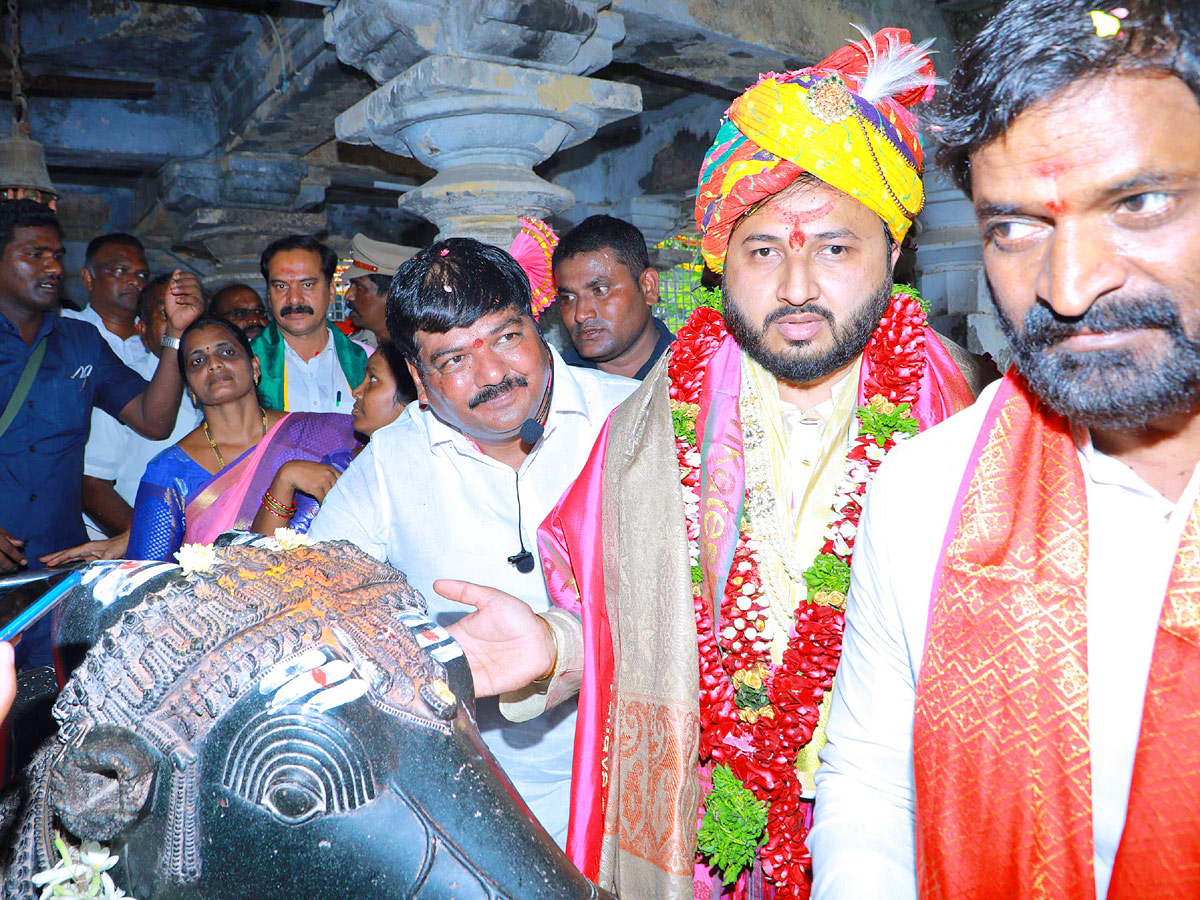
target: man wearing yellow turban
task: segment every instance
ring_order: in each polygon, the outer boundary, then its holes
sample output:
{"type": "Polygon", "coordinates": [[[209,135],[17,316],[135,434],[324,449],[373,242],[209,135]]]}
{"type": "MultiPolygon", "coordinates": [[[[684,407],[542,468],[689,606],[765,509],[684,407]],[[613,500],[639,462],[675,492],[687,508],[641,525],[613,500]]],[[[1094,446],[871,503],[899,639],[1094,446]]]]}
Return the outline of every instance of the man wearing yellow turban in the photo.
{"type": "Polygon", "coordinates": [[[904,235],[922,206],[922,152],[909,106],[932,95],[934,76],[928,58],[903,30],[889,28],[839,51],[811,70],[765,76],[732,104],[701,170],[696,208],[707,264],[723,274],[723,309],[699,308],[642,387],[612,414],[585,469],[543,526],[539,538],[548,588],[558,607],[539,620],[501,593],[451,582],[439,588],[482,608],[457,626],[481,691],[517,691],[501,699],[510,717],[530,716],[580,690],[568,852],[585,874],[624,897],[806,897],[810,866],[805,840],[827,696],[839,656],[849,565],[865,489],[883,456],[898,442],[971,403],[972,391],[950,352],[929,328],[915,290],[893,286],[892,272],[904,235]]]}

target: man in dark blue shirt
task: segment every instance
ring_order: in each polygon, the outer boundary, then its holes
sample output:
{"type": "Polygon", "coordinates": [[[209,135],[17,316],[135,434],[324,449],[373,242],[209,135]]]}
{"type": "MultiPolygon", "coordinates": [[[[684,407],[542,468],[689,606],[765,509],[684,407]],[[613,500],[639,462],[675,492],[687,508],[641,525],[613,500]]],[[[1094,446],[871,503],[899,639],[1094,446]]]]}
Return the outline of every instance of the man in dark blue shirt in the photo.
{"type": "MultiPolygon", "coordinates": [[[[46,350],[30,389],[0,441],[0,572],[42,567],[39,557],[86,541],[81,508],[83,457],[93,407],[100,407],[148,438],[164,439],[173,427],[183,388],[175,347],[165,346],[159,365],[150,384],[122,364],[90,323],[59,318],[57,308],[62,279],[64,250],[57,218],[47,207],[29,200],[0,200],[0,409],[7,408],[29,360],[43,340],[46,350]]],[[[178,336],[203,310],[196,278],[176,273],[167,296],[168,335],[176,348],[178,336]]],[[[48,622],[44,619],[39,629],[28,632],[18,647],[18,661],[40,665],[49,661],[48,622]]]]}

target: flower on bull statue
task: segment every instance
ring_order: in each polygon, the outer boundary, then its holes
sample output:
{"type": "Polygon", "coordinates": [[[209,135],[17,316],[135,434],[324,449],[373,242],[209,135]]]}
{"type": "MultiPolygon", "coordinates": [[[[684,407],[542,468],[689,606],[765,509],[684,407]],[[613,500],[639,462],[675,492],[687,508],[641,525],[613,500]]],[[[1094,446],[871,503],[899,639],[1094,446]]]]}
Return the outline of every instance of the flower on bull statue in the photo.
{"type": "Polygon", "coordinates": [[[279,550],[290,551],[303,547],[313,545],[316,541],[308,536],[285,527],[275,529],[274,536],[274,541],[279,550]]]}
{"type": "Polygon", "coordinates": [[[40,900],[55,898],[88,898],[92,900],[120,900],[128,897],[124,891],[116,886],[108,872],[118,861],[118,857],[109,853],[108,849],[95,841],[84,841],[80,847],[72,847],[57,835],[54,842],[60,858],[54,866],[33,875],[32,882],[35,887],[41,887],[40,900]]]}
{"type": "Polygon", "coordinates": [[[185,576],[190,576],[197,573],[207,572],[215,565],[218,560],[214,547],[210,544],[189,543],[191,544],[183,544],[175,554],[175,558],[181,567],[185,576]]]}

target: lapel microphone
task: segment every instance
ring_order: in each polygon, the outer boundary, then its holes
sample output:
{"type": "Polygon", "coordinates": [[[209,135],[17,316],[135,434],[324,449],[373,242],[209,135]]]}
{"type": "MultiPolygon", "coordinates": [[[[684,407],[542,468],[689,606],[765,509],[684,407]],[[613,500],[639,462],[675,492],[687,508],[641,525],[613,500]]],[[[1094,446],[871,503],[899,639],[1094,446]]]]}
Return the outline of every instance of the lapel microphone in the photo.
{"type": "MultiPolygon", "coordinates": [[[[526,574],[532,572],[535,566],[533,554],[524,547],[521,514],[521,505],[519,487],[519,474],[514,471],[518,514],[518,533],[520,544],[520,552],[507,557],[507,562],[516,568],[519,573],[526,574]]],[[[527,420],[526,425],[532,423],[536,425],[535,420],[527,420]]],[[[542,426],[537,425],[540,437],[542,426]]]]}
{"type": "Polygon", "coordinates": [[[548,417],[548,409],[550,404],[553,386],[554,371],[553,366],[553,361],[551,358],[547,387],[541,403],[534,416],[525,420],[520,427],[519,434],[522,441],[532,447],[541,439],[545,430],[545,422],[548,417]]]}
{"type": "MultiPolygon", "coordinates": [[[[554,377],[553,362],[551,357],[547,387],[542,401],[534,416],[525,420],[522,424],[519,432],[521,440],[532,447],[542,438],[551,398],[554,377]]],[[[520,544],[520,552],[507,557],[507,562],[523,574],[528,574],[535,569],[535,561],[532,553],[524,547],[523,538],[519,484],[519,473],[514,473],[518,514],[518,533],[520,544]]]]}

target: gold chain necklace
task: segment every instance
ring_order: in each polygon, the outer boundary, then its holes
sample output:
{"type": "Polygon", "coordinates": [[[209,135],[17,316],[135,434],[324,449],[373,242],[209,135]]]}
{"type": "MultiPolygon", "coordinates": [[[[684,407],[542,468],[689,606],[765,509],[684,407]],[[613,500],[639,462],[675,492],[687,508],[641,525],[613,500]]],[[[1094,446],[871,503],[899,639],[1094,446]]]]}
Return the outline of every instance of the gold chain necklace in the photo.
{"type": "MultiPolygon", "coordinates": [[[[212,437],[206,417],[202,425],[204,434],[217,460],[220,469],[225,468],[225,462],[217,444],[212,437]]],[[[268,421],[266,412],[260,406],[260,411],[262,418],[262,424],[263,436],[266,436],[268,429],[268,421]]]]}

